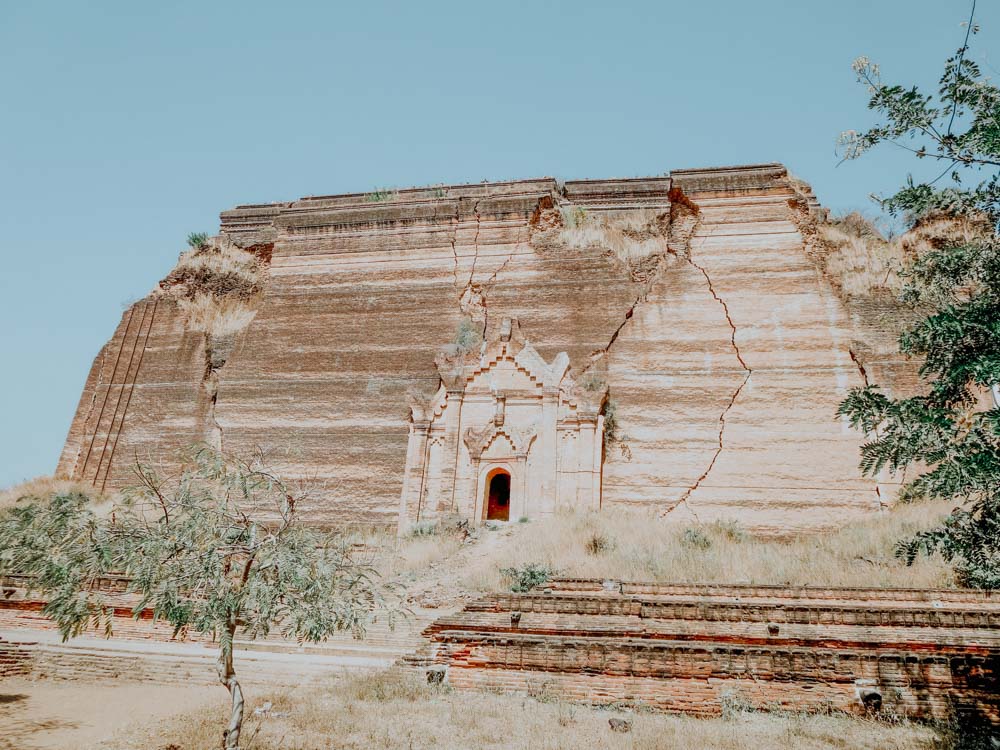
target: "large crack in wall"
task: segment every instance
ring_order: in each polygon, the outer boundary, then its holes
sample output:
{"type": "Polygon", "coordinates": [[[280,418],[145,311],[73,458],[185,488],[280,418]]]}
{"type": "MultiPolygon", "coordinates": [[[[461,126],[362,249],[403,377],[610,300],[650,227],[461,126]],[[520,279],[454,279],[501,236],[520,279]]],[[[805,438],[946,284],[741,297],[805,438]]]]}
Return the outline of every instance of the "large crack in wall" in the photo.
{"type": "MultiPolygon", "coordinates": [[[[727,303],[718,293],[715,288],[710,275],[704,267],[694,261],[689,251],[683,258],[687,263],[698,271],[704,277],[708,289],[713,298],[722,308],[731,332],[730,341],[737,360],[746,373],[744,377],[732,394],[727,404],[719,416],[718,445],[705,469],[692,485],[686,490],[675,504],[662,514],[667,515],[683,504],[687,504],[691,496],[711,473],[725,447],[725,435],[728,414],[735,404],[743,390],[749,382],[753,372],[744,359],[736,339],[737,329],[732,317],[727,303]]],[[[694,512],[688,503],[688,509],[694,512]]]]}
{"type": "Polygon", "coordinates": [[[457,290],[459,284],[458,280],[459,260],[457,249],[457,235],[459,226],[461,221],[460,210],[461,202],[457,200],[455,204],[455,212],[452,219],[453,223],[450,240],[450,246],[452,251],[454,264],[453,267],[453,287],[457,290]]]}
{"type": "Polygon", "coordinates": [[[665,516],[687,501],[710,474],[725,447],[725,435],[728,415],[752,377],[752,370],[744,359],[737,341],[737,330],[727,303],[718,293],[706,268],[695,261],[692,256],[692,240],[701,225],[701,210],[678,188],[674,188],[670,194],[671,207],[664,234],[666,238],[663,252],[645,259],[645,268],[630,268],[634,280],[641,272],[642,290],[626,311],[623,318],[604,347],[593,352],[585,372],[599,364],[609,353],[625,327],[632,321],[639,306],[646,302],[654,284],[661,277],[666,253],[687,263],[704,278],[707,288],[712,297],[721,307],[730,329],[730,344],[741,367],[746,373],[718,417],[718,445],[705,469],[672,506],[664,511],[665,516]]]}
{"type": "MultiPolygon", "coordinates": [[[[587,215],[585,209],[565,201],[548,207],[556,212],[555,221],[550,217],[549,229],[554,224],[563,230],[559,234],[560,243],[580,249],[599,248],[604,255],[617,261],[633,283],[638,286],[638,291],[604,346],[592,351],[588,362],[580,374],[606,383],[607,358],[626,327],[633,322],[640,307],[647,302],[652,291],[667,266],[666,259],[669,254],[690,261],[691,241],[700,224],[700,209],[678,189],[670,191],[670,211],[651,214],[647,209],[633,209],[596,218],[587,215]],[[567,228],[565,220],[568,215],[571,224],[567,228]]],[[[633,455],[626,436],[620,433],[611,417],[612,428],[605,433],[606,445],[617,444],[624,460],[631,461],[633,455]]],[[[614,413],[613,387],[605,407],[609,413],[614,413]]],[[[532,219],[532,225],[537,225],[547,212],[539,210],[532,219]]]]}

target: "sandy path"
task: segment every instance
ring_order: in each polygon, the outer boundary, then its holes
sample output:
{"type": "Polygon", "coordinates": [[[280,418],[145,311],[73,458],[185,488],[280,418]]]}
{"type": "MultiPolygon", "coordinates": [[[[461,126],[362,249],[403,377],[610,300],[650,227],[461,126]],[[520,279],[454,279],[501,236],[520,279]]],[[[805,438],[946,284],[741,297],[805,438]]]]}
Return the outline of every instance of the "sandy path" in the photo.
{"type": "Polygon", "coordinates": [[[226,705],[228,697],[223,687],[199,686],[162,686],[145,683],[98,683],[54,682],[13,679],[0,681],[0,750],[82,750],[95,747],[116,733],[142,722],[155,724],[175,715],[213,704],[226,705]]]}

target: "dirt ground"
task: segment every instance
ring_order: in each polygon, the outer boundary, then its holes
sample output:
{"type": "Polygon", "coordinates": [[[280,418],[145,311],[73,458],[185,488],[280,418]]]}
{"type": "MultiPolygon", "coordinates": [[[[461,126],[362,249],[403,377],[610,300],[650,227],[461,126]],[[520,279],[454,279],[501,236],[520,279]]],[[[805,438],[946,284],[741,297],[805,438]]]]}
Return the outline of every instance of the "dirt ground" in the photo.
{"type": "Polygon", "coordinates": [[[134,728],[141,722],[153,727],[179,715],[217,704],[221,710],[227,704],[228,696],[223,687],[174,685],[170,686],[129,683],[96,683],[56,682],[11,679],[0,681],[0,750],[91,750],[116,734],[134,728]]]}

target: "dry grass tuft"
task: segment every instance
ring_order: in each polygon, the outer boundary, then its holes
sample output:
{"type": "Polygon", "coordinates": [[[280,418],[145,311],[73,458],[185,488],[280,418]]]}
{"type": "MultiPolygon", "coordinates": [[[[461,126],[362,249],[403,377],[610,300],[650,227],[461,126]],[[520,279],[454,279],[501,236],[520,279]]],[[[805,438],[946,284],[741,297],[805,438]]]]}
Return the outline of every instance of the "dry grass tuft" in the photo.
{"type": "Polygon", "coordinates": [[[190,298],[202,292],[219,297],[233,297],[250,298],[262,291],[261,280],[262,265],[255,254],[240,248],[226,238],[214,238],[206,244],[182,253],[176,266],[162,283],[160,287],[190,298]]]}
{"type": "Polygon", "coordinates": [[[966,216],[958,217],[935,213],[922,218],[906,233],[898,239],[898,243],[905,258],[910,261],[925,254],[931,250],[964,245],[982,240],[992,235],[992,229],[987,218],[980,216],[970,217],[966,216]]]}
{"type": "Polygon", "coordinates": [[[411,537],[397,541],[380,542],[388,545],[389,554],[382,556],[379,568],[383,575],[391,577],[427,570],[432,566],[443,562],[459,551],[463,545],[463,540],[458,536],[450,534],[411,537]]]}
{"type": "Polygon", "coordinates": [[[808,204],[812,194],[808,186],[800,180],[792,179],[790,184],[798,197],[789,201],[793,220],[798,226],[807,244],[809,251],[830,283],[846,298],[867,298],[886,293],[896,297],[902,289],[903,281],[901,274],[915,259],[934,249],[965,244],[991,236],[992,228],[983,217],[958,217],[937,213],[921,218],[904,234],[888,239],[879,231],[872,220],[857,212],[827,219],[817,218],[809,213],[808,204]]]}
{"type": "Polygon", "coordinates": [[[219,337],[231,335],[243,329],[252,321],[261,298],[269,257],[239,247],[225,236],[212,238],[181,255],[176,266],[160,284],[161,292],[176,299],[184,314],[188,329],[219,337]]]}
{"type": "MultiPolygon", "coordinates": [[[[782,715],[739,712],[728,718],[707,719],[652,713],[629,713],[576,706],[543,697],[538,699],[493,693],[457,692],[426,684],[410,673],[394,670],[359,676],[348,676],[281,694],[249,696],[245,746],[254,750],[323,750],[334,747],[355,750],[374,748],[398,749],[475,750],[574,750],[583,747],[595,750],[653,750],[659,748],[714,748],[719,750],[758,747],[816,750],[836,748],[907,750],[942,747],[935,733],[927,727],[905,722],[890,725],[838,715],[782,715]],[[628,736],[609,731],[609,718],[626,716],[634,723],[628,736]],[[266,701],[272,702],[271,716],[255,717],[252,710],[266,701]]],[[[158,748],[170,743],[185,750],[217,747],[226,714],[221,708],[209,708],[103,746],[108,750],[141,747],[158,748]]]]}
{"type": "Polygon", "coordinates": [[[817,234],[821,250],[820,258],[825,276],[848,297],[868,297],[881,290],[898,294],[901,286],[899,274],[905,263],[904,253],[898,241],[888,242],[871,221],[859,213],[854,212],[818,225],[817,234]]]}
{"type": "Polygon", "coordinates": [[[104,495],[88,483],[43,476],[0,490],[0,510],[14,506],[18,501],[28,503],[33,499],[46,500],[53,495],[59,493],[77,492],[91,498],[93,508],[98,513],[104,508],[110,509],[114,496],[104,495]]]}
{"type": "Polygon", "coordinates": [[[579,208],[563,210],[564,227],[559,234],[559,239],[569,247],[580,250],[595,247],[605,250],[627,265],[633,265],[651,256],[665,251],[661,225],[663,217],[654,210],[635,210],[616,212],[603,212],[600,216],[579,208]]]}
{"type": "Polygon", "coordinates": [[[920,559],[908,567],[892,555],[897,541],[934,524],[951,509],[941,502],[900,505],[882,515],[861,520],[832,532],[782,540],[754,538],[732,522],[686,527],[641,513],[615,512],[561,514],[511,528],[510,536],[466,569],[462,585],[480,591],[504,591],[506,581],[499,571],[513,560],[536,563],[558,571],[558,575],[638,581],[766,584],[844,587],[954,587],[950,567],[939,557],[920,559]]]}
{"type": "Polygon", "coordinates": [[[177,302],[184,313],[188,329],[211,334],[215,336],[224,336],[238,332],[247,326],[256,315],[257,309],[254,301],[238,297],[219,297],[203,292],[198,292],[192,297],[184,297],[177,302]]]}

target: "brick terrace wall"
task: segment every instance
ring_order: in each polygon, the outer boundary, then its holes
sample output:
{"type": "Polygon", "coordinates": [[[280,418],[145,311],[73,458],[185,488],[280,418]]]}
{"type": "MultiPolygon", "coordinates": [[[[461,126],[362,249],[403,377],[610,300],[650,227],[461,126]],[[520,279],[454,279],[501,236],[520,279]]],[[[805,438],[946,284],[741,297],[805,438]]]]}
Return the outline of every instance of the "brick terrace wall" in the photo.
{"type": "Polygon", "coordinates": [[[11,677],[29,675],[33,669],[33,653],[26,646],[34,645],[27,642],[10,641],[0,636],[0,679],[11,677]]]}
{"type": "Polygon", "coordinates": [[[757,587],[711,587],[605,584],[599,581],[554,581],[545,592],[491,596],[470,605],[458,615],[439,619],[424,632],[431,642],[427,663],[446,666],[450,683],[457,687],[499,688],[531,693],[548,693],[593,703],[632,703],[704,715],[720,713],[726,695],[735,691],[759,708],[865,711],[862,698],[877,692],[883,706],[911,717],[945,718],[956,711],[1000,719],[1000,599],[969,591],[904,591],[894,600],[883,591],[831,589],[808,593],[757,587]]]}

